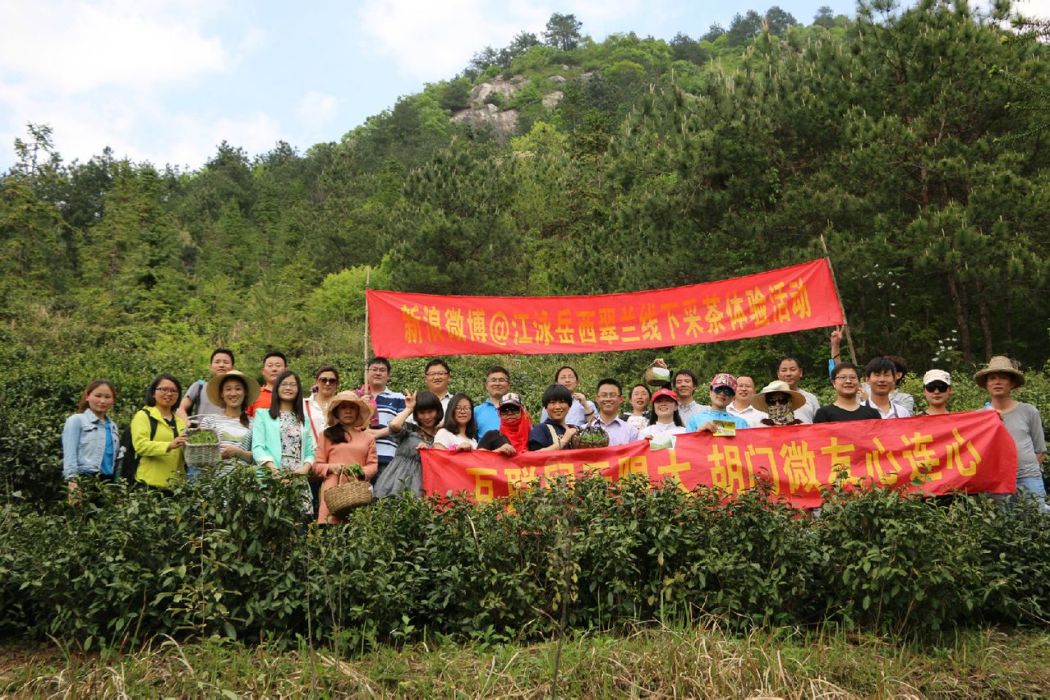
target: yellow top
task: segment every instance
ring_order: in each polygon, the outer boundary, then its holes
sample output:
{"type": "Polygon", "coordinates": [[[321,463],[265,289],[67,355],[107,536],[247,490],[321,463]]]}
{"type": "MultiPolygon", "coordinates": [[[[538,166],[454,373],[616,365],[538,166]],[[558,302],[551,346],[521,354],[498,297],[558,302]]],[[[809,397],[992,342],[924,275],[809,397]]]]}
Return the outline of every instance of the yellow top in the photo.
{"type": "Polygon", "coordinates": [[[132,439],[139,461],[136,477],[137,481],[156,487],[164,488],[172,486],[184,480],[185,474],[182,448],[168,451],[168,444],[187,427],[180,418],[175,417],[177,429],[175,434],[155,406],[147,406],[135,414],[130,426],[132,439]],[[150,420],[144,412],[148,412],[159,423],[154,438],[150,441],[150,420]]]}

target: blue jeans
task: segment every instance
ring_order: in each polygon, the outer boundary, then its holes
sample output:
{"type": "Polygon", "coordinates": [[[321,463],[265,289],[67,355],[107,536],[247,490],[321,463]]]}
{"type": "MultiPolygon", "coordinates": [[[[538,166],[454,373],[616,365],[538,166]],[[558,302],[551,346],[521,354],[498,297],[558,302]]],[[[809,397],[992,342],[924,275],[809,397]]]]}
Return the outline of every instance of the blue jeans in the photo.
{"type": "Polygon", "coordinates": [[[1032,477],[1017,477],[1016,498],[1037,498],[1044,513],[1050,512],[1050,506],[1046,501],[1047,494],[1043,480],[1041,476],[1036,476],[1032,477]]]}

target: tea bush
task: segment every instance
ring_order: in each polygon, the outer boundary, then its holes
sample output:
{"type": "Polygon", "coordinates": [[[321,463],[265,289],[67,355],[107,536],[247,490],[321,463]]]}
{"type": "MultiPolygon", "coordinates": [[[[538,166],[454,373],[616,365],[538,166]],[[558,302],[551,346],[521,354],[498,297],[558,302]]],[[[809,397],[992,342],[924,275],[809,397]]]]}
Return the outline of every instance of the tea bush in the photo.
{"type": "Polygon", "coordinates": [[[740,632],[757,625],[790,626],[836,622],[848,628],[903,634],[923,634],[979,624],[1043,624],[1050,612],[1050,535],[1042,516],[1027,504],[1003,507],[986,499],[957,496],[952,502],[924,500],[884,490],[831,494],[820,518],[812,519],[757,490],[732,500],[711,489],[686,494],[672,483],[653,490],[645,480],[629,479],[612,484],[595,477],[519,493],[511,502],[475,506],[461,500],[392,499],[353,512],[344,526],[322,527],[302,524],[298,489],[276,480],[260,484],[248,469],[221,480],[201,479],[170,494],[86,482],[77,500],[41,508],[10,499],[0,511],[0,636],[73,640],[87,647],[134,645],[161,633],[181,638],[217,636],[295,644],[298,639],[337,644],[352,652],[440,635],[491,642],[540,638],[568,630],[610,629],[652,620],[678,624],[712,614],[740,632]]]}

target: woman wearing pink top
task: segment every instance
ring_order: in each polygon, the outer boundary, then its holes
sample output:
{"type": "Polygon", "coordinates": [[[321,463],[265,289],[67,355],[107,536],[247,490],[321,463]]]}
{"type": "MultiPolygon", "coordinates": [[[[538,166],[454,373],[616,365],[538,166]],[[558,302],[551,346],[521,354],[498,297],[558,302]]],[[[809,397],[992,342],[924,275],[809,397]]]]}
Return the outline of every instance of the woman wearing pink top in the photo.
{"type": "Polygon", "coordinates": [[[342,473],[346,467],[357,463],[361,466],[366,480],[372,481],[378,470],[378,461],[375,440],[365,428],[369,423],[372,413],[371,403],[351,391],[344,391],[334,396],[329,403],[327,414],[328,427],[323,431],[313,467],[314,474],[323,479],[320,492],[318,524],[333,524],[342,522],[341,518],[330,515],[323,496],[326,490],[338,484],[342,473]]]}

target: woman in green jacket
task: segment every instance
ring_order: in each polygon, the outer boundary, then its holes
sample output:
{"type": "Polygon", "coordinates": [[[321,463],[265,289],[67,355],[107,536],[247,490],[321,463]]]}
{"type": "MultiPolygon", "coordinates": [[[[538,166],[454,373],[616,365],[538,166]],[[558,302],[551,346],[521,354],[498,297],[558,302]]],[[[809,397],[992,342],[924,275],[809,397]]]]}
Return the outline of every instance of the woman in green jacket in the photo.
{"type": "Polygon", "coordinates": [[[288,477],[294,475],[303,475],[301,480],[304,490],[304,509],[312,515],[314,511],[313,500],[306,475],[310,475],[315,457],[315,446],[309,419],[304,413],[301,384],[298,375],[289,370],[282,373],[276,378],[269,411],[258,410],[255,414],[252,430],[252,454],[262,476],[268,471],[275,476],[288,477]]]}

